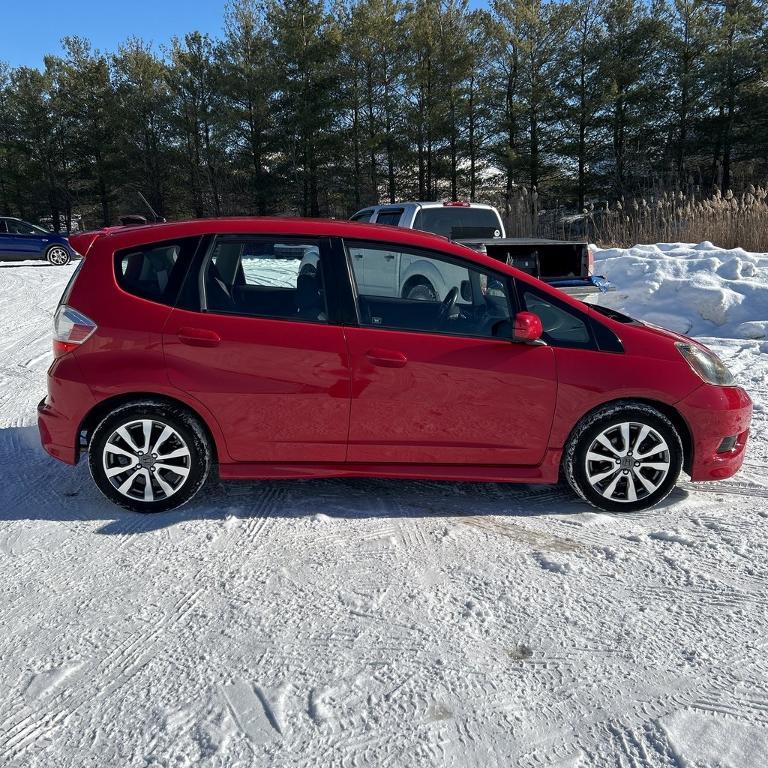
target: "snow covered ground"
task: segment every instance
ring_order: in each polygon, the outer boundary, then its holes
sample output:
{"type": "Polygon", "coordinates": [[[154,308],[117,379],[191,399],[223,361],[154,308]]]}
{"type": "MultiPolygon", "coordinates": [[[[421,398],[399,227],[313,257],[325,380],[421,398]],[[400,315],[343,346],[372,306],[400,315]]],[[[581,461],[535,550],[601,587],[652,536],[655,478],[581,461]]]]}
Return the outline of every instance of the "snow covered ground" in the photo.
{"type": "Polygon", "coordinates": [[[768,447],[768,343],[749,322],[767,320],[768,258],[704,247],[662,246],[600,252],[599,267],[621,288],[607,299],[634,314],[704,334],[757,402],[753,435],[743,473],[721,484],[683,485],[657,510],[625,516],[598,515],[561,488],[348,480],[230,484],[210,488],[181,511],[145,517],[121,511],[101,498],[82,465],[73,470],[43,455],[34,425],[35,405],[44,392],[52,310],[72,269],[25,265],[0,270],[0,766],[65,766],[483,766],[651,766],[763,768],[768,754],[768,447]]]}

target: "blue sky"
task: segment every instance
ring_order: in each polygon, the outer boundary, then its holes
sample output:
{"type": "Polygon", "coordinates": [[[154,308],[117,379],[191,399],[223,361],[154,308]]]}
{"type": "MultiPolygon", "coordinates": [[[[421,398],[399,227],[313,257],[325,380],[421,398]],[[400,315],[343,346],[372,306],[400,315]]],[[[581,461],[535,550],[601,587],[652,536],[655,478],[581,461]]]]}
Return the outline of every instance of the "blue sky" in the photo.
{"type": "Polygon", "coordinates": [[[0,5],[0,29],[0,59],[14,67],[23,65],[41,68],[44,54],[61,52],[60,39],[68,35],[79,35],[90,40],[95,48],[111,52],[130,36],[139,36],[157,45],[168,42],[173,35],[179,36],[197,29],[218,37],[223,26],[225,0],[102,0],[27,0],[4,0],[0,5]]]}
{"type": "MultiPolygon", "coordinates": [[[[61,52],[60,40],[67,35],[79,35],[90,40],[94,48],[108,52],[115,52],[119,44],[131,36],[137,36],[158,46],[195,29],[219,37],[223,28],[225,0],[113,0],[9,0],[3,0],[0,4],[0,59],[13,67],[22,66],[42,67],[44,54],[61,52]]],[[[486,4],[482,0],[471,0],[470,5],[475,7],[486,4]]]]}

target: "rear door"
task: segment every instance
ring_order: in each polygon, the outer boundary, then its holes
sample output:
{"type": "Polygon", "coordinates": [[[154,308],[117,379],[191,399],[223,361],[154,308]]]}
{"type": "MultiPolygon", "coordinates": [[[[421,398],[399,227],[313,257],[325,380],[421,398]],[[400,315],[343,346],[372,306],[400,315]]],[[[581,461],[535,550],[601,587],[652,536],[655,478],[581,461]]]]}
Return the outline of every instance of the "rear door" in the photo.
{"type": "Polygon", "coordinates": [[[345,458],[349,419],[350,373],[346,344],[341,326],[331,324],[327,262],[330,245],[326,239],[259,235],[217,237],[182,292],[182,304],[173,311],[164,329],[163,344],[171,383],[203,402],[219,420],[232,459],[244,462],[342,462],[345,458]]]}
{"type": "MultiPolygon", "coordinates": [[[[443,301],[407,300],[395,292],[385,297],[356,290],[360,326],[346,328],[351,358],[353,382],[348,457],[349,462],[502,465],[537,465],[544,457],[553,418],[557,388],[553,349],[545,345],[532,346],[511,343],[511,305],[507,278],[446,255],[372,242],[346,242],[347,253],[365,249],[365,257],[376,258],[395,249],[405,258],[413,256],[433,262],[434,268],[453,280],[443,301]]],[[[352,258],[348,259],[356,277],[358,262],[352,258]]]]}

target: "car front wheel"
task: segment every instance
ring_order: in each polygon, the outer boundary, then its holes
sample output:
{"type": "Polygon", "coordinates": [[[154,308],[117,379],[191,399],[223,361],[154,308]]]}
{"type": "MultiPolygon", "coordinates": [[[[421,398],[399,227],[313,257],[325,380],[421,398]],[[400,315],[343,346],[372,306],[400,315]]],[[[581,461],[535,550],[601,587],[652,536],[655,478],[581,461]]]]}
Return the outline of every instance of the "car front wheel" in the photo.
{"type": "Polygon", "coordinates": [[[573,432],[566,446],[563,459],[563,469],[568,482],[578,495],[595,507],[608,512],[633,512],[653,507],[665,498],[676,484],[683,462],[682,442],[676,428],[666,416],[651,406],[640,403],[616,403],[600,409],[586,416],[573,432]]]}
{"type": "Polygon", "coordinates": [[[156,401],[147,400],[118,407],[101,421],[94,431],[89,446],[89,467],[95,483],[108,499],[128,509],[140,512],[157,512],[179,507],[191,499],[203,485],[209,473],[212,453],[207,436],[199,421],[182,408],[156,401]]]}
{"type": "Polygon", "coordinates": [[[46,255],[46,259],[51,265],[58,266],[63,266],[69,263],[70,259],[70,255],[66,248],[58,245],[54,245],[47,250],[46,255]]]}

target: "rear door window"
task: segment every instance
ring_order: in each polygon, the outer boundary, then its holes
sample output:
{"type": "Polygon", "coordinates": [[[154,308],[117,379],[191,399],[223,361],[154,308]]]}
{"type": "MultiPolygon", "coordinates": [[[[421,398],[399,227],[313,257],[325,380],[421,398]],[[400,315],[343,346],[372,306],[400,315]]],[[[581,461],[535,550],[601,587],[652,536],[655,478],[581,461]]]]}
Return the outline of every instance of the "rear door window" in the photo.
{"type": "Polygon", "coordinates": [[[310,322],[327,322],[328,318],[319,239],[309,238],[282,238],[275,236],[225,236],[217,239],[210,255],[203,266],[202,283],[205,310],[210,312],[310,322]]]}
{"type": "Polygon", "coordinates": [[[360,222],[370,222],[372,216],[374,212],[374,209],[366,209],[355,214],[351,217],[351,221],[360,222]]]}
{"type": "Polygon", "coordinates": [[[119,251],[115,255],[115,274],[118,285],[126,292],[154,302],[170,305],[175,303],[182,280],[199,242],[199,238],[195,237],[157,243],[119,251]]]}

